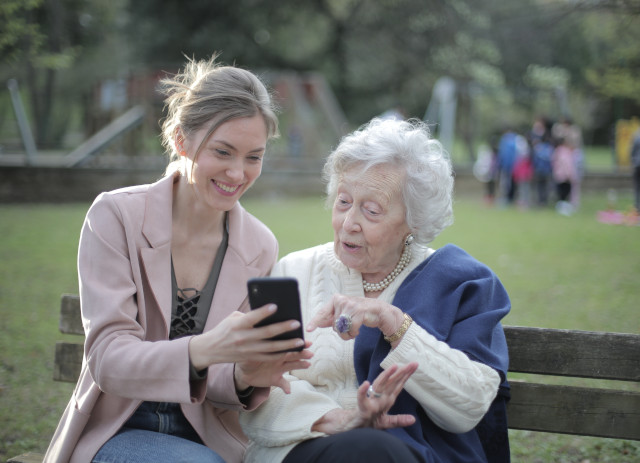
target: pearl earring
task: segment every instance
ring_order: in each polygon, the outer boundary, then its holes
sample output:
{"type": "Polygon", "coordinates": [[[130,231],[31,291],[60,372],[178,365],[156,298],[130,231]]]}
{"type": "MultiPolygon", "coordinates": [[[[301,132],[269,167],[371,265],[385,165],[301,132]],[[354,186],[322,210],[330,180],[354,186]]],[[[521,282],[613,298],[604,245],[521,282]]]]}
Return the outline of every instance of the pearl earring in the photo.
{"type": "Polygon", "coordinates": [[[414,236],[411,234],[410,234],[406,237],[405,242],[405,246],[408,246],[412,244],[414,240],[414,236]]]}

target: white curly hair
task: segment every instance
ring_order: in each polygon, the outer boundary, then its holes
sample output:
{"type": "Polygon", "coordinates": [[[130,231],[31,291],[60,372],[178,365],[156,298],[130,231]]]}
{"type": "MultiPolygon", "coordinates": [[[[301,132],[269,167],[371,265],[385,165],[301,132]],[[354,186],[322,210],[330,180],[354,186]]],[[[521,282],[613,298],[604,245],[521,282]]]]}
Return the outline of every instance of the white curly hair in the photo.
{"type": "Polygon", "coordinates": [[[335,200],[340,179],[343,174],[353,168],[359,168],[365,171],[374,166],[385,165],[400,167],[404,174],[404,180],[402,184],[402,194],[406,210],[406,222],[417,244],[426,245],[435,239],[445,228],[453,223],[453,191],[454,179],[450,158],[439,141],[431,137],[430,131],[426,123],[418,120],[384,120],[376,118],[357,130],[343,137],[336,149],[329,156],[324,167],[323,176],[326,183],[327,206],[331,207],[335,200]]]}

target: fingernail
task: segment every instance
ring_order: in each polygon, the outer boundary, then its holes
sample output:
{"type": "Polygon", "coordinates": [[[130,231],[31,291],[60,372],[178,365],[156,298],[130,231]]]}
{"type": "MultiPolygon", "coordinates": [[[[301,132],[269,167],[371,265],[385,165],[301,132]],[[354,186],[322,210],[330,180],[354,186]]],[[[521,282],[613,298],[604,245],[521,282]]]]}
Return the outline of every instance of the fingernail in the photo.
{"type": "Polygon", "coordinates": [[[304,345],[304,341],[302,339],[298,339],[300,340],[297,340],[295,346],[298,347],[302,346],[304,345]]]}
{"type": "Polygon", "coordinates": [[[270,304],[268,307],[268,311],[271,312],[275,312],[277,310],[277,306],[274,304],[270,304]]]}
{"type": "Polygon", "coordinates": [[[296,329],[300,327],[300,322],[298,321],[293,321],[290,326],[291,326],[292,329],[296,329]]]}

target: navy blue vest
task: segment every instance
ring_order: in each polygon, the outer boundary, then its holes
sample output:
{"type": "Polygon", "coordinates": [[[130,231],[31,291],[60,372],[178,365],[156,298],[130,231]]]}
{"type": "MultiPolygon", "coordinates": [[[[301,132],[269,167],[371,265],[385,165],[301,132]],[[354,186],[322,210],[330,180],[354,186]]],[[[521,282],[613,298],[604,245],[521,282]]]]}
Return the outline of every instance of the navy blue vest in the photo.
{"type": "MultiPolygon", "coordinates": [[[[387,430],[420,451],[428,463],[476,463],[480,462],[503,463],[510,461],[510,456],[506,415],[506,403],[509,397],[509,387],[506,377],[508,366],[508,353],[505,337],[500,321],[510,311],[510,302],[506,291],[494,273],[487,267],[456,246],[446,245],[416,267],[400,286],[393,301],[394,305],[410,315],[414,321],[439,340],[464,353],[471,359],[492,367],[499,373],[502,381],[499,393],[486,415],[476,428],[466,433],[456,434],[445,431],[433,423],[416,400],[403,390],[389,414],[411,414],[417,418],[413,426],[387,430]]],[[[360,384],[366,380],[373,381],[382,371],[380,364],[389,353],[390,347],[378,329],[363,327],[355,341],[354,360],[357,377],[360,384]]]]}

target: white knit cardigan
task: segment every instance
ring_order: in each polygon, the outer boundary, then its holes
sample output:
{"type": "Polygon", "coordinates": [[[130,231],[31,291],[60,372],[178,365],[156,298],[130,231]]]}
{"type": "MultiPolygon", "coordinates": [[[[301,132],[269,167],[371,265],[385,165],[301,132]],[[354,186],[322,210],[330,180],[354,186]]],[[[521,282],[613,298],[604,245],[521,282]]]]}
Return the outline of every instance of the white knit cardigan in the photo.
{"type": "MultiPolygon", "coordinates": [[[[287,395],[280,388],[272,388],[269,399],[253,412],[240,412],[240,423],[250,442],[244,462],[280,462],[294,446],[304,440],[325,435],[311,430],[312,425],[325,414],[335,408],[353,409],[357,407],[357,380],[353,362],[354,340],[344,341],[330,327],[304,334],[313,343],[311,349],[314,353],[310,369],[291,371],[286,377],[291,382],[291,394],[287,395]]],[[[499,374],[490,367],[471,360],[463,353],[438,340],[413,322],[397,347],[390,352],[381,365],[385,369],[394,364],[402,365],[414,361],[419,361],[419,368],[406,383],[405,388],[422,406],[431,420],[445,430],[456,433],[468,432],[482,419],[496,395],[500,382],[499,374]]],[[[317,311],[335,294],[364,297],[361,274],[348,268],[338,260],[333,251],[333,242],[287,255],[273,269],[272,276],[292,276],[298,278],[304,323],[308,323],[317,311]]],[[[390,304],[399,286],[412,270],[434,251],[413,245],[413,257],[408,267],[377,297],[390,304]]]]}

